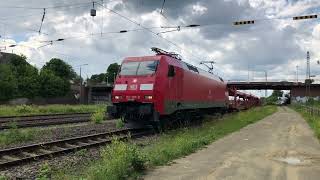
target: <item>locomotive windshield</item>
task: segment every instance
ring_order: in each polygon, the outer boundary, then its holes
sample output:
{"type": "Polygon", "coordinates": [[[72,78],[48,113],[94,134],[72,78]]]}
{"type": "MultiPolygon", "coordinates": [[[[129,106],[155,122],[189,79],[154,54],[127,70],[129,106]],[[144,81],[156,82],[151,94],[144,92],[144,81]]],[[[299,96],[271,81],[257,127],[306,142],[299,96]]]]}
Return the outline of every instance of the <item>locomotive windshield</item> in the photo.
{"type": "Polygon", "coordinates": [[[120,75],[148,75],[152,74],[156,72],[157,66],[159,61],[157,60],[153,61],[149,61],[131,62],[126,62],[122,64],[120,72],[120,75]]]}

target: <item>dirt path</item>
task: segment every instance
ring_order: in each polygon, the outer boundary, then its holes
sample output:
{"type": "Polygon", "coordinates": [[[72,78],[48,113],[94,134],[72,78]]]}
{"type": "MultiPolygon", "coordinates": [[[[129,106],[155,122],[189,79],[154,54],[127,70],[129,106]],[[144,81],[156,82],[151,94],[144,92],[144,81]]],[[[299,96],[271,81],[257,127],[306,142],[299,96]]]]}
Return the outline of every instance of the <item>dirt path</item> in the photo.
{"type": "Polygon", "coordinates": [[[223,179],[246,180],[279,179],[296,180],[301,179],[316,180],[320,180],[320,146],[319,142],[314,136],[312,131],[300,115],[288,108],[281,107],[278,112],[254,124],[248,126],[237,132],[223,138],[217,141],[205,148],[191,155],[176,161],[170,166],[166,166],[158,168],[149,173],[143,178],[148,179],[202,179],[219,180],[223,179]]]}

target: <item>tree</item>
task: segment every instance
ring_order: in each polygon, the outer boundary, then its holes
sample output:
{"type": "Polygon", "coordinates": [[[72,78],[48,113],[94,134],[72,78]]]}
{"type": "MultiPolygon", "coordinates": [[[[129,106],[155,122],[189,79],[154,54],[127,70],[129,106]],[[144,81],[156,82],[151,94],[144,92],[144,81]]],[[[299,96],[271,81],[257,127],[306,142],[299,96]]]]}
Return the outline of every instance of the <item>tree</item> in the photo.
{"type": "Polygon", "coordinates": [[[105,73],[101,73],[99,74],[95,74],[91,76],[90,81],[90,82],[95,83],[99,83],[106,82],[106,74],[105,73]]]}
{"type": "Polygon", "coordinates": [[[24,74],[18,77],[18,93],[20,97],[25,97],[32,98],[36,96],[38,96],[40,89],[39,77],[38,70],[35,68],[31,66],[27,66],[26,65],[24,74]]]}
{"type": "Polygon", "coordinates": [[[312,84],[314,81],[314,79],[305,79],[305,84],[312,84]]]}
{"type": "Polygon", "coordinates": [[[15,97],[26,97],[31,98],[37,96],[40,87],[38,80],[39,76],[38,74],[38,70],[33,66],[28,63],[26,59],[27,59],[26,56],[22,55],[18,56],[19,55],[12,55],[12,57],[10,60],[9,64],[12,71],[17,81],[18,89],[16,93],[15,97]]]}
{"type": "Polygon", "coordinates": [[[70,90],[70,85],[69,81],[60,77],[55,75],[55,73],[49,70],[42,70],[40,74],[39,80],[41,87],[40,95],[43,97],[56,97],[65,96],[70,90]]]}
{"type": "Polygon", "coordinates": [[[13,72],[11,70],[10,65],[2,64],[0,64],[0,100],[6,100],[10,99],[14,97],[17,91],[18,85],[17,87],[17,82],[13,72]]]}
{"type": "Polygon", "coordinates": [[[54,75],[66,80],[71,80],[75,78],[76,78],[76,74],[72,67],[68,64],[62,60],[61,59],[53,58],[43,66],[41,70],[46,71],[48,70],[54,73],[54,75]]]}
{"type": "Polygon", "coordinates": [[[266,103],[269,104],[275,104],[278,100],[279,98],[283,96],[283,91],[279,90],[274,90],[271,96],[267,97],[266,99],[266,103]]]}
{"type": "Polygon", "coordinates": [[[279,90],[274,90],[271,96],[276,97],[278,98],[283,96],[283,91],[279,90]]]}
{"type": "Polygon", "coordinates": [[[114,79],[118,72],[120,68],[120,65],[116,63],[112,63],[114,64],[110,64],[107,69],[107,77],[109,84],[110,82],[113,83],[114,81],[114,79]]]}

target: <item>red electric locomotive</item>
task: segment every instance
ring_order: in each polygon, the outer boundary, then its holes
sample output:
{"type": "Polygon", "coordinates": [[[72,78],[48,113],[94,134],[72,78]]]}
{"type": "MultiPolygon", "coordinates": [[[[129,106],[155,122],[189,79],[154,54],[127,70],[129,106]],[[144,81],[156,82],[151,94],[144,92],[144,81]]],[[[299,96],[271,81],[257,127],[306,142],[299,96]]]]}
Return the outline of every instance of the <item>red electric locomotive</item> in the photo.
{"type": "Polygon", "coordinates": [[[229,107],[228,96],[228,90],[225,83],[222,78],[182,61],[177,54],[167,52],[157,48],[151,48],[156,54],[155,56],[133,57],[129,57],[124,59],[114,84],[114,88],[112,94],[112,100],[113,106],[108,106],[108,114],[114,117],[122,117],[126,122],[131,121],[139,123],[150,124],[157,126],[161,125],[162,120],[169,116],[178,116],[182,119],[187,118],[188,112],[199,110],[208,110],[212,111],[225,110],[229,107]]]}

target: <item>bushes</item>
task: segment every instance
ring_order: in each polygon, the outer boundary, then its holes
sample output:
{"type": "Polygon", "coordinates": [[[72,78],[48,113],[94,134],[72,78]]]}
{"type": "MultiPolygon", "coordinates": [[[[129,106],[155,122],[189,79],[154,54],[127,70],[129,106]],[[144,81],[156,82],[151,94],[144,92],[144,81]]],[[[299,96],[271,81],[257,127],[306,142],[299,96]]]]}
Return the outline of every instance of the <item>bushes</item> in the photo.
{"type": "Polygon", "coordinates": [[[91,121],[95,123],[102,123],[103,119],[104,121],[105,116],[105,112],[104,108],[101,108],[97,110],[97,111],[93,113],[91,117],[91,121]]]}
{"type": "Polygon", "coordinates": [[[314,131],[315,134],[320,141],[320,117],[316,115],[312,115],[307,112],[306,112],[304,108],[298,105],[293,105],[295,106],[292,106],[294,110],[295,110],[302,115],[309,125],[314,131]]]}
{"type": "Polygon", "coordinates": [[[70,84],[67,79],[64,79],[60,77],[55,75],[54,73],[49,70],[42,70],[40,74],[39,79],[41,90],[39,94],[42,97],[61,97],[66,95],[70,90],[70,84]]]}
{"type": "Polygon", "coordinates": [[[76,77],[76,73],[74,71],[71,66],[62,60],[58,59],[52,59],[48,62],[43,67],[40,71],[35,67],[31,65],[27,62],[26,56],[20,55],[11,54],[8,58],[8,64],[0,64],[0,100],[5,101],[9,100],[13,98],[23,98],[46,97],[58,97],[67,95],[70,91],[70,81],[76,77]]]}
{"type": "Polygon", "coordinates": [[[116,128],[123,128],[125,125],[124,121],[121,119],[117,119],[116,122],[116,128]]]}
{"type": "Polygon", "coordinates": [[[9,65],[1,64],[0,65],[0,100],[6,100],[14,97],[18,90],[17,80],[16,79],[13,72],[11,70],[9,65]]]}
{"type": "Polygon", "coordinates": [[[137,146],[126,143],[115,139],[111,145],[105,148],[102,152],[102,158],[101,162],[89,170],[88,179],[104,179],[113,180],[126,179],[130,178],[137,176],[137,172],[140,172],[144,168],[145,158],[139,150],[137,146]]]}
{"type": "MultiPolygon", "coordinates": [[[[137,177],[145,167],[149,166],[149,167],[167,164],[173,160],[187,155],[228,134],[238,130],[247,125],[257,121],[275,112],[277,108],[273,106],[269,106],[265,107],[261,107],[238,113],[225,116],[220,121],[212,121],[212,119],[199,127],[186,128],[168,132],[160,136],[154,141],[147,146],[140,147],[132,143],[127,143],[116,140],[109,146],[106,147],[102,153],[102,160],[91,163],[88,171],[86,166],[81,171],[82,175],[86,179],[132,179],[137,177]]],[[[75,173],[75,177],[71,177],[67,175],[58,174],[64,178],[56,177],[56,179],[82,179],[79,176],[80,171],[75,173]]]]}
{"type": "Polygon", "coordinates": [[[15,111],[20,114],[29,114],[33,112],[33,108],[30,106],[24,105],[20,105],[22,106],[17,106],[15,111]]]}

